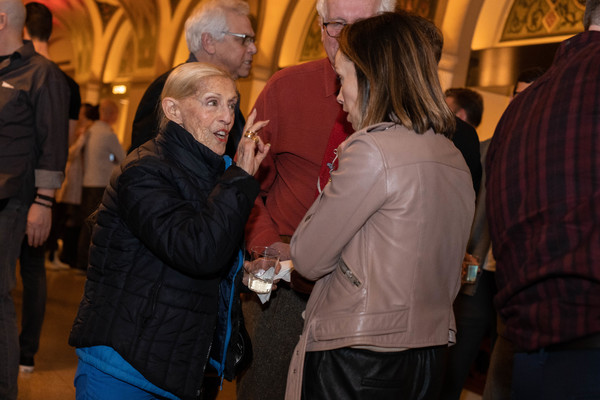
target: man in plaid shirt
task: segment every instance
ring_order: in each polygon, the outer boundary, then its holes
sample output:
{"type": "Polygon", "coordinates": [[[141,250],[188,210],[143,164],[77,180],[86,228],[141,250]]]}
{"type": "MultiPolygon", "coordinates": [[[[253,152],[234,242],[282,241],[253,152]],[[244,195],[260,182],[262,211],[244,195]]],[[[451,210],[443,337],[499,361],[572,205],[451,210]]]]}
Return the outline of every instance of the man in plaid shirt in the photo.
{"type": "Polygon", "coordinates": [[[562,43],[549,70],[511,103],[499,123],[489,148],[486,164],[487,186],[487,211],[497,269],[498,293],[494,301],[506,328],[506,336],[518,349],[514,357],[512,389],[514,399],[535,399],[600,398],[600,257],[600,0],[588,0],[584,17],[585,31],[562,43]]]}

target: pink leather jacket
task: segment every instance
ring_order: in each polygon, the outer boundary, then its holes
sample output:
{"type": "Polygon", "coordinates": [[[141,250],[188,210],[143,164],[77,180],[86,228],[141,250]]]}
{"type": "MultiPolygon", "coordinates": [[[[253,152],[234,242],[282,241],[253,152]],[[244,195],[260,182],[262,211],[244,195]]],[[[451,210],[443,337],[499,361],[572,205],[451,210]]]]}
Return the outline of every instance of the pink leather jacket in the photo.
{"type": "Polygon", "coordinates": [[[455,326],[452,303],[460,287],[460,272],[474,211],[475,198],[469,170],[461,154],[449,139],[430,130],[421,135],[398,125],[383,123],[369,127],[354,134],[339,149],[339,169],[332,174],[332,180],[309,210],[292,238],[291,251],[294,267],[304,276],[317,282],[307,305],[304,330],[292,359],[288,375],[286,399],[300,399],[304,358],[305,351],[319,351],[352,346],[369,346],[394,350],[442,345],[454,341],[455,326]]]}

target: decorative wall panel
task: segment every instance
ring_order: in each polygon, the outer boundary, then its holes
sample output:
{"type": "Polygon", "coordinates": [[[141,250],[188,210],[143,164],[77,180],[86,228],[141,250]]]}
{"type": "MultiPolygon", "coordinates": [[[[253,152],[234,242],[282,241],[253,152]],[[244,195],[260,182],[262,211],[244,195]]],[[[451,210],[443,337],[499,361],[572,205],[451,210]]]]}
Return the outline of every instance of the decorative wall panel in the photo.
{"type": "Polygon", "coordinates": [[[142,68],[150,68],[154,65],[157,48],[159,19],[158,3],[154,1],[120,0],[128,17],[132,24],[135,36],[137,56],[137,67],[142,68]]]}
{"type": "Polygon", "coordinates": [[[503,30],[501,41],[519,40],[551,36],[574,34],[583,31],[583,27],[582,20],[585,7],[585,0],[516,0],[511,9],[503,30]]]}

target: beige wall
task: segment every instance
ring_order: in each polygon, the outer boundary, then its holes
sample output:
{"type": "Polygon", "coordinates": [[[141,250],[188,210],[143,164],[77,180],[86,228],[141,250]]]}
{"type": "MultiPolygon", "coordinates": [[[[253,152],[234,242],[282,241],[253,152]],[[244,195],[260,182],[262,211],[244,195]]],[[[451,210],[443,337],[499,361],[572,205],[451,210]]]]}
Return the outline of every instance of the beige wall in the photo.
{"type": "Polygon", "coordinates": [[[482,95],[484,102],[484,111],[481,124],[477,129],[480,141],[486,140],[492,136],[498,122],[509,102],[509,97],[490,92],[480,90],[476,90],[482,95]]]}

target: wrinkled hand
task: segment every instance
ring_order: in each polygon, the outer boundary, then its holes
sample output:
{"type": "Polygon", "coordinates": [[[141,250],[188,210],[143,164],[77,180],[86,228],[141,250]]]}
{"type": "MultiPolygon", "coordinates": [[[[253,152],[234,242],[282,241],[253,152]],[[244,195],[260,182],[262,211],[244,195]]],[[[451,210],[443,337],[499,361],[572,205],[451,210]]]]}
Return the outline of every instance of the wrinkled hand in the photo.
{"type": "Polygon", "coordinates": [[[46,207],[33,203],[32,204],[29,209],[27,219],[26,234],[28,238],[28,243],[30,246],[37,247],[43,244],[49,236],[52,219],[52,215],[51,208],[46,207]]]}
{"type": "Polygon", "coordinates": [[[257,133],[270,122],[268,121],[261,121],[255,122],[257,112],[254,109],[249,116],[243,132],[243,136],[239,143],[236,155],[236,164],[250,175],[254,175],[270,149],[270,144],[265,144],[257,133]],[[246,133],[253,134],[252,138],[245,137],[246,133]]]}
{"type": "MultiPolygon", "coordinates": [[[[274,242],[276,243],[272,243],[269,247],[273,248],[278,251],[279,251],[280,255],[279,261],[283,261],[290,260],[291,258],[290,249],[290,245],[282,242],[274,242]]],[[[278,269],[275,271],[278,273],[280,268],[281,268],[278,262],[278,269]]]]}

